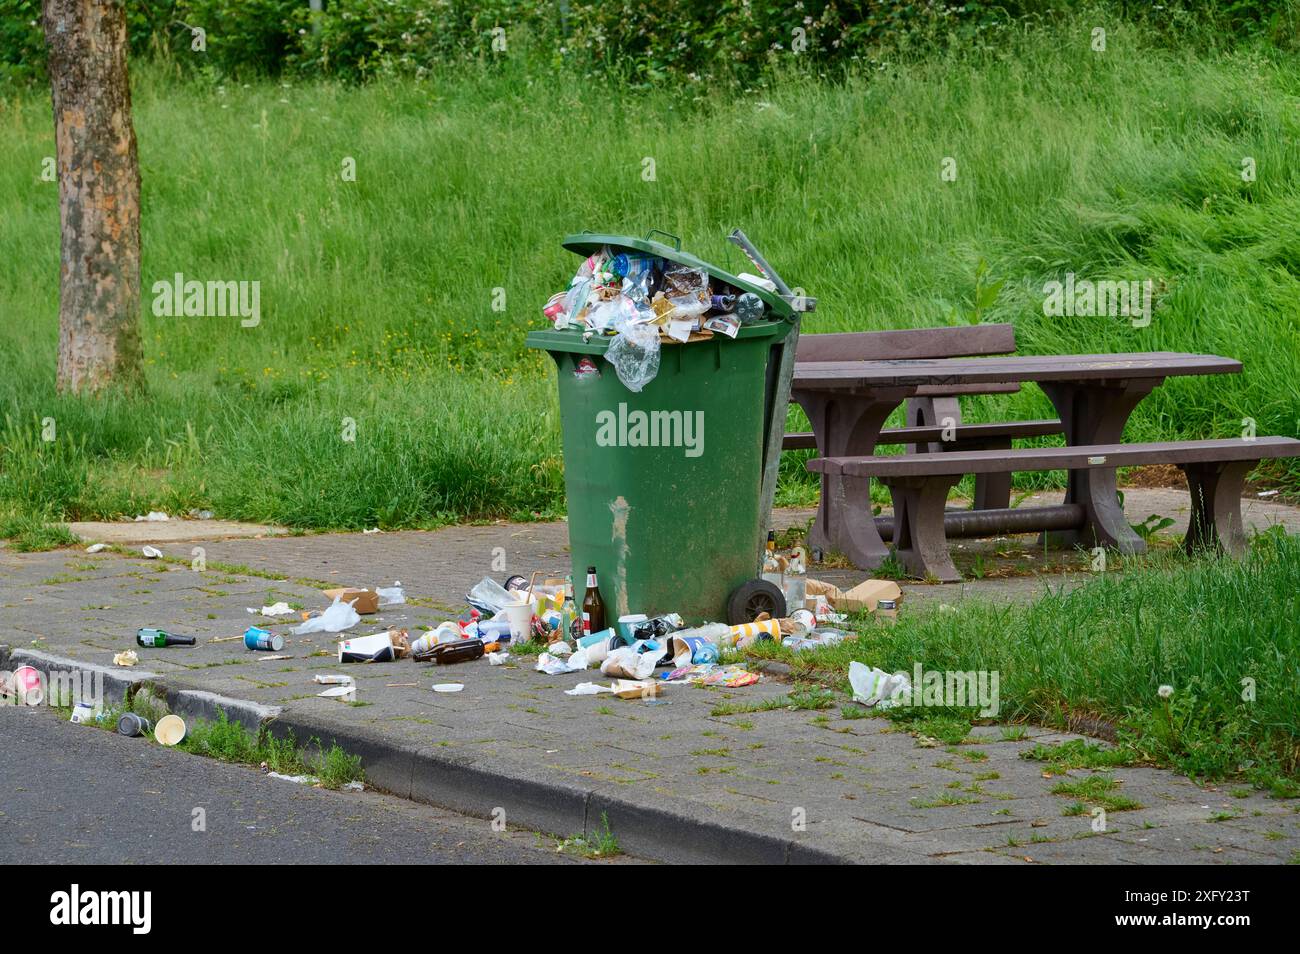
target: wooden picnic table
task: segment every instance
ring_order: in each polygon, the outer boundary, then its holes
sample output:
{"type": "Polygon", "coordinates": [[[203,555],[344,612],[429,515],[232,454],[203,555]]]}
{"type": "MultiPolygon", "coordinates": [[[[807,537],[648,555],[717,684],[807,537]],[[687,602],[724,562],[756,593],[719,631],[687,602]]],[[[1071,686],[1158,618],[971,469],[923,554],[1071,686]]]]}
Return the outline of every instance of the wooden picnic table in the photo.
{"type": "MultiPolygon", "coordinates": [[[[820,457],[871,456],[885,421],[897,407],[920,390],[942,385],[957,392],[995,383],[1036,382],[1056,408],[1068,445],[1119,444],[1125,424],[1137,404],[1169,376],[1240,373],[1241,362],[1221,356],[1166,352],[1089,355],[1016,355],[982,358],[953,358],[796,362],[791,394],[809,416],[820,457]]],[[[812,548],[839,551],[863,569],[875,569],[889,554],[871,513],[868,478],[823,473],[820,503],[808,542],[812,548]]],[[[1064,503],[1088,501],[1094,493],[1106,493],[1115,480],[1114,469],[1070,470],[1064,503]]],[[[1125,523],[1119,526],[1085,528],[1102,544],[1126,553],[1142,553],[1146,545],[1125,523]]],[[[1082,530],[1061,534],[1061,542],[1069,544],[1080,538],[1082,530]]]]}

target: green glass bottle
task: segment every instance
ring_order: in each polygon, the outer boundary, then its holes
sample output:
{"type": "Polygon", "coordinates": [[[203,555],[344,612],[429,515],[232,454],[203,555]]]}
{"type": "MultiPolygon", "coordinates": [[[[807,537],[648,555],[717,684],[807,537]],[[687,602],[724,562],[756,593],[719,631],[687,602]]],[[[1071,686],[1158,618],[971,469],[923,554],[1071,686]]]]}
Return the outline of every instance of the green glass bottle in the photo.
{"type": "Polygon", "coordinates": [[[192,637],[174,635],[158,629],[150,628],[142,628],[137,631],[136,638],[138,645],[145,648],[161,648],[174,645],[187,645],[191,646],[196,644],[196,639],[192,637]]]}

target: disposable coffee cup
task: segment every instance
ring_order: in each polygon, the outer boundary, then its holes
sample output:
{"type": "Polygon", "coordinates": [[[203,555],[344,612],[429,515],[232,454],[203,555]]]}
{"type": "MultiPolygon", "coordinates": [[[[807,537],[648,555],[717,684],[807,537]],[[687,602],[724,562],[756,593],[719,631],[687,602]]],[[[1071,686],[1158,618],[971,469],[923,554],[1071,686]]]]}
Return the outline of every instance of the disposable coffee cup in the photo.
{"type": "Polygon", "coordinates": [[[627,645],[631,645],[637,638],[636,631],[638,624],[645,623],[648,618],[644,613],[619,616],[617,627],[619,634],[627,645]]]}
{"type": "Polygon", "coordinates": [[[529,601],[518,601],[506,604],[504,608],[510,628],[510,637],[512,642],[526,642],[531,636],[531,622],[533,615],[533,604],[529,601]]]}
{"type": "Polygon", "coordinates": [[[124,714],[118,719],[117,729],[118,733],[130,737],[138,737],[152,730],[152,723],[147,719],[134,713],[129,712],[124,714]]]}
{"type": "Polygon", "coordinates": [[[45,695],[40,672],[31,666],[22,666],[15,670],[13,676],[13,683],[17,699],[21,705],[38,706],[44,701],[45,695]]]}
{"type": "Polygon", "coordinates": [[[577,640],[577,647],[580,649],[586,649],[600,643],[604,643],[608,644],[610,637],[614,635],[613,627],[591,634],[582,637],[577,640]]]}
{"type": "Polygon", "coordinates": [[[184,739],[187,729],[186,723],[177,715],[169,714],[159,720],[154,730],[154,736],[156,741],[165,746],[175,746],[184,739]]]}
{"type": "Polygon", "coordinates": [[[679,668],[691,664],[705,664],[718,662],[719,653],[717,645],[703,636],[689,636],[685,637],[675,636],[671,638],[670,648],[674,664],[679,668]]]}

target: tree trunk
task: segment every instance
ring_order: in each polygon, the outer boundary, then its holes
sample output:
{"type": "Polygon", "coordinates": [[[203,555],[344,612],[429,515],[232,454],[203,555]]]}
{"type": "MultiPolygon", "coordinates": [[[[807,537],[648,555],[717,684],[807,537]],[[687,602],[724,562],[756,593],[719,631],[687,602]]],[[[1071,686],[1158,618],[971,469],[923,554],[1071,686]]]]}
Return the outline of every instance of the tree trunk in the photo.
{"type": "Polygon", "coordinates": [[[47,46],[55,125],[61,223],[60,324],[57,381],[59,391],[94,392],[112,383],[136,388],[143,385],[143,361],[140,331],[140,281],[139,174],[127,71],[127,30],[124,4],[118,0],[44,0],[42,17],[47,46]]]}

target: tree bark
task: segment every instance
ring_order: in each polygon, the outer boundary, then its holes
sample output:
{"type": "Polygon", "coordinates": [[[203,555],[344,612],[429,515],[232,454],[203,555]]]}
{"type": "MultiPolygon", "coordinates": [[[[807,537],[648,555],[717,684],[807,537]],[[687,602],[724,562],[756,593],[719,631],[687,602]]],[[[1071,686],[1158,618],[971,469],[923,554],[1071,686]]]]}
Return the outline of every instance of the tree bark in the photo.
{"type": "Polygon", "coordinates": [[[44,0],[42,13],[52,91],[60,197],[61,257],[57,389],[84,394],[115,384],[134,389],[143,386],[143,359],[140,330],[140,182],[127,69],[127,26],[122,0],[44,0]]]}

